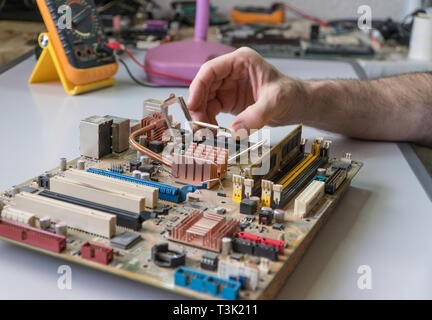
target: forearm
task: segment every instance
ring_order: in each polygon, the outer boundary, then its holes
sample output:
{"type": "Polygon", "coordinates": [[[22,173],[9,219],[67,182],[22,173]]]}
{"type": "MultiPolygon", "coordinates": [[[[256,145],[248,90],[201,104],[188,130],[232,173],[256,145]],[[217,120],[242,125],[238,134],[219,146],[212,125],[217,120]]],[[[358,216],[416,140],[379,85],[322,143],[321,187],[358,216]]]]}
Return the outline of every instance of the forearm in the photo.
{"type": "Polygon", "coordinates": [[[304,103],[297,112],[296,120],[317,128],[339,133],[356,138],[377,140],[406,141],[432,146],[432,74],[424,73],[416,73],[367,81],[347,80],[333,80],[309,81],[304,83],[306,95],[304,103]]]}

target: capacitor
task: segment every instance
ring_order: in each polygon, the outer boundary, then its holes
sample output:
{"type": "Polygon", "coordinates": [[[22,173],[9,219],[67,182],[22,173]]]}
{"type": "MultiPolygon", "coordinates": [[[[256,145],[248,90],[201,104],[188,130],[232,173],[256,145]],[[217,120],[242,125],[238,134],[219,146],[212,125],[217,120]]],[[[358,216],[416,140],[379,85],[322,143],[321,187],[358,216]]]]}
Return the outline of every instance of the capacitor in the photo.
{"type": "Polygon", "coordinates": [[[146,172],[141,172],[140,174],[140,178],[143,180],[150,180],[150,173],[146,172]]]}
{"type": "Polygon", "coordinates": [[[223,237],[222,240],[222,255],[229,255],[231,253],[232,249],[232,242],[231,238],[227,237],[223,237]]]}
{"type": "Polygon", "coordinates": [[[224,214],[226,213],[226,209],[222,207],[217,207],[213,210],[215,210],[215,213],[220,214],[224,214]]]}
{"type": "Polygon", "coordinates": [[[140,161],[140,159],[142,155],[143,154],[139,151],[137,151],[137,160],[140,161]]]}
{"type": "Polygon", "coordinates": [[[281,209],[275,209],[273,215],[274,213],[274,218],[276,223],[283,223],[284,221],[285,215],[285,211],[281,209]]]}
{"type": "Polygon", "coordinates": [[[141,171],[137,170],[135,170],[132,172],[132,176],[135,178],[141,179],[141,171]]]}
{"type": "Polygon", "coordinates": [[[45,217],[41,217],[39,220],[40,228],[44,230],[45,230],[49,228],[50,228],[51,222],[51,221],[50,217],[46,216],[45,217]]]}
{"type": "Polygon", "coordinates": [[[55,229],[55,233],[61,235],[66,236],[67,234],[67,225],[65,223],[61,222],[57,223],[56,222],[55,229]]]}
{"type": "Polygon", "coordinates": [[[84,170],[85,168],[85,161],[83,159],[79,159],[77,162],[77,169],[80,170],[84,170]]]}
{"type": "Polygon", "coordinates": [[[61,171],[66,171],[67,167],[67,159],[63,157],[61,158],[60,159],[60,163],[59,167],[61,171]]]}
{"type": "Polygon", "coordinates": [[[317,176],[327,177],[326,176],[326,169],[324,168],[318,168],[317,172],[317,176]]]}

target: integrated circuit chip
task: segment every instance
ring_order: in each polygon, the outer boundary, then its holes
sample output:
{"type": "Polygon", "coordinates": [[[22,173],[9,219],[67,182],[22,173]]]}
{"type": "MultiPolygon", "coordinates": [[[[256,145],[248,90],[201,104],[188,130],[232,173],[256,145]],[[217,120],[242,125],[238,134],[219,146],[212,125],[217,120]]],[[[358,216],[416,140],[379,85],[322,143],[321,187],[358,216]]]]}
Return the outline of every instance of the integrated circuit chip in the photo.
{"type": "Polygon", "coordinates": [[[19,188],[20,193],[21,192],[35,193],[39,190],[36,188],[32,187],[28,185],[26,185],[19,188]]]}
{"type": "Polygon", "coordinates": [[[142,239],[140,235],[130,232],[127,231],[113,238],[110,242],[111,245],[122,249],[128,249],[130,248],[142,239]]]}

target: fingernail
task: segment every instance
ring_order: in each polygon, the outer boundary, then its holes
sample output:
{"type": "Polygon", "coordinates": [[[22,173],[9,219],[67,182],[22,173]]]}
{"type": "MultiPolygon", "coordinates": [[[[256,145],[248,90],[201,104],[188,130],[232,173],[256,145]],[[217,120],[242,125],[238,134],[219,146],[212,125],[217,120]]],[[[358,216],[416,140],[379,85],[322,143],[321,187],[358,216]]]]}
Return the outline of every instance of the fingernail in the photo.
{"type": "Polygon", "coordinates": [[[234,131],[238,131],[242,129],[246,129],[245,125],[240,121],[241,122],[239,122],[232,124],[232,128],[234,131]]]}
{"type": "Polygon", "coordinates": [[[236,122],[233,126],[232,124],[232,135],[236,137],[236,139],[237,139],[241,140],[246,138],[249,134],[249,132],[245,125],[241,122],[237,123],[236,122]]]}

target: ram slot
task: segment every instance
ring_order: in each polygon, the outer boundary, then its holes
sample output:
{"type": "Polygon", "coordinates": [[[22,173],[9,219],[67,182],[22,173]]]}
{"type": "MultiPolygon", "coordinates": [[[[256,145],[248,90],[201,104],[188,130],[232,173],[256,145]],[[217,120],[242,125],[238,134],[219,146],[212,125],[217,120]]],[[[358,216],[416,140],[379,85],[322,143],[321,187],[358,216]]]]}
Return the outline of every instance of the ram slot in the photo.
{"type": "Polygon", "coordinates": [[[44,190],[38,194],[42,196],[53,199],[85,207],[91,209],[101,211],[106,213],[115,215],[117,217],[116,221],[117,225],[137,231],[141,229],[142,221],[139,215],[128,211],[116,208],[111,207],[93,202],[77,198],[72,197],[67,195],[61,194],[46,190],[44,190]]]}
{"type": "Polygon", "coordinates": [[[157,206],[158,196],[158,188],[151,186],[139,184],[131,184],[130,182],[114,179],[101,175],[97,175],[88,172],[75,169],[71,169],[64,172],[64,177],[85,185],[87,185],[93,188],[111,192],[112,193],[134,195],[145,199],[145,207],[154,208],[157,206]]]}
{"type": "Polygon", "coordinates": [[[92,202],[106,205],[115,208],[127,210],[138,214],[145,210],[145,199],[139,196],[111,191],[107,188],[98,188],[93,185],[77,182],[61,176],[57,176],[50,179],[50,191],[57,193],[62,194],[92,202]]]}
{"type": "Polygon", "coordinates": [[[286,205],[293,199],[295,195],[307,185],[314,177],[318,168],[322,166],[327,163],[328,159],[327,157],[318,157],[314,162],[309,165],[307,169],[302,171],[290,184],[289,186],[282,191],[281,198],[278,208],[282,208],[286,205]]]}
{"type": "Polygon", "coordinates": [[[39,217],[49,216],[54,220],[63,222],[70,227],[90,233],[105,237],[110,238],[115,234],[116,226],[116,216],[99,211],[90,209],[80,206],[48,198],[35,194],[24,192],[15,195],[15,208],[24,211],[32,213],[39,217]]]}
{"type": "Polygon", "coordinates": [[[324,189],[325,183],[321,181],[317,181],[315,180],[305,188],[295,200],[294,207],[294,215],[298,217],[304,218],[321,198],[324,194],[324,189]]]}
{"type": "Polygon", "coordinates": [[[314,143],[311,148],[311,152],[301,163],[288,173],[285,177],[281,179],[278,183],[279,184],[283,185],[284,189],[288,187],[290,184],[292,182],[305,170],[318,158],[320,151],[320,145],[316,143],[314,143]]]}

